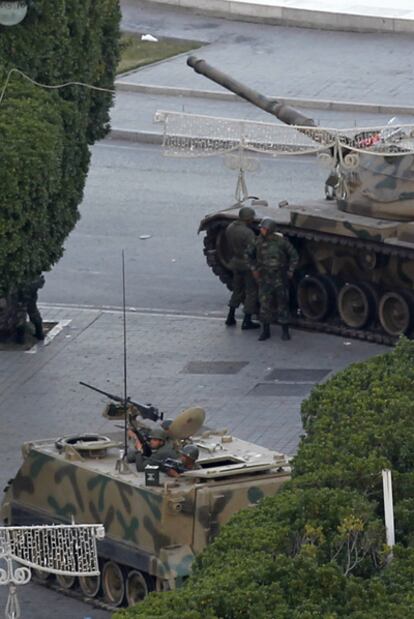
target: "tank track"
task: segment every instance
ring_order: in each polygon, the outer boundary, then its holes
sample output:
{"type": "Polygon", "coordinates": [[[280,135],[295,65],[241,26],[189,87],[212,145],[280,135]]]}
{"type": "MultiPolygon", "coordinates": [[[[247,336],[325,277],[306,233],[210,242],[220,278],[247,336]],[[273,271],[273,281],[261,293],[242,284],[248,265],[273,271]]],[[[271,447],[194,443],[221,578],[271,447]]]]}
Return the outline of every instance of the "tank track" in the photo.
{"type": "MultiPolygon", "coordinates": [[[[343,236],[321,232],[311,231],[293,227],[288,224],[278,224],[277,231],[281,233],[295,244],[295,239],[303,239],[309,241],[319,241],[348,248],[359,251],[372,251],[379,255],[406,258],[414,261],[414,250],[384,244],[383,242],[343,236]]],[[[395,345],[397,338],[380,331],[365,329],[353,329],[339,322],[323,322],[311,321],[298,316],[292,316],[292,325],[305,330],[332,334],[347,338],[356,339],[391,346],[395,345]]],[[[221,226],[217,224],[213,227],[207,227],[204,242],[204,253],[206,257],[207,264],[226,286],[231,290],[231,274],[219,260],[216,250],[216,242],[217,230],[221,226]]]]}
{"type": "MultiPolygon", "coordinates": [[[[384,256],[395,256],[414,260],[414,251],[409,249],[388,246],[381,242],[341,236],[322,232],[308,231],[293,227],[289,225],[278,224],[277,230],[290,240],[295,238],[316,241],[320,241],[334,245],[338,245],[359,251],[368,250],[384,256]]],[[[333,334],[354,339],[358,339],[391,346],[396,344],[398,338],[392,337],[384,333],[376,331],[349,328],[345,325],[339,324],[313,322],[299,317],[293,317],[292,324],[300,328],[308,330],[333,334]]]]}
{"type": "Polygon", "coordinates": [[[217,257],[216,246],[217,227],[214,230],[208,229],[204,238],[204,254],[206,257],[207,264],[211,269],[215,275],[219,277],[220,281],[230,290],[232,290],[232,273],[226,269],[217,257]]]}

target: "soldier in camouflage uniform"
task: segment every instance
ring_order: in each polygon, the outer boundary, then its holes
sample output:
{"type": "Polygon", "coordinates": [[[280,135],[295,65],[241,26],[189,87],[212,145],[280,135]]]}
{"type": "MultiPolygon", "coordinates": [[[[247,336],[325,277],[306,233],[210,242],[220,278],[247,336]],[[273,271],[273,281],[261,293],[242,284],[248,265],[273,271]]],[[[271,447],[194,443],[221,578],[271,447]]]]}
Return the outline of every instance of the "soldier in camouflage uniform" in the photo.
{"type": "Polygon", "coordinates": [[[248,263],[259,285],[260,317],[262,328],[258,341],[263,341],[270,338],[270,324],[275,303],[278,321],[282,326],[282,340],[290,340],[289,327],[289,285],[288,280],[292,277],[299,258],[295,248],[282,235],[275,232],[277,225],[274,220],[265,217],[260,224],[260,236],[256,239],[255,243],[248,248],[246,255],[248,263]]]}
{"type": "Polygon", "coordinates": [[[228,226],[225,232],[227,243],[231,251],[232,255],[229,265],[233,274],[233,291],[229,303],[229,311],[225,323],[228,327],[236,325],[235,314],[235,310],[242,302],[244,306],[244,319],[241,328],[247,330],[259,328],[259,324],[252,321],[251,316],[257,312],[258,294],[258,286],[247,264],[245,254],[248,246],[254,242],[256,237],[253,231],[249,225],[253,222],[255,215],[254,209],[245,205],[239,211],[239,218],[228,226]]]}
{"type": "Polygon", "coordinates": [[[143,446],[138,438],[135,439],[135,450],[128,450],[127,455],[128,462],[132,462],[135,461],[136,467],[138,472],[143,472],[146,465],[156,465],[161,466],[166,459],[178,459],[178,452],[170,446],[167,446],[166,441],[166,435],[164,429],[156,427],[150,430],[149,435],[149,446],[151,453],[148,455],[144,455],[143,451],[143,446]]]}
{"type": "Polygon", "coordinates": [[[38,291],[45,284],[44,275],[40,276],[20,287],[17,294],[17,309],[16,332],[15,341],[20,344],[23,344],[25,340],[26,321],[27,314],[35,329],[35,337],[40,340],[44,340],[44,333],[43,329],[42,318],[37,306],[38,291]]]}

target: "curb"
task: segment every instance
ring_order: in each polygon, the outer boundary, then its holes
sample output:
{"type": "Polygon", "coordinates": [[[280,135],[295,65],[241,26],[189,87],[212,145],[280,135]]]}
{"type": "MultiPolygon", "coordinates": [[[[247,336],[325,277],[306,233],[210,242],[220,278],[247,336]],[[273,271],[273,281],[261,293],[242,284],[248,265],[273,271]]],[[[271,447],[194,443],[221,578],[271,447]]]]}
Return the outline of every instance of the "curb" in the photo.
{"type": "Polygon", "coordinates": [[[117,140],[127,141],[133,143],[143,143],[161,145],[163,141],[163,135],[159,133],[154,132],[131,130],[119,128],[112,128],[108,136],[107,135],[108,139],[117,140]]]}
{"type": "Polygon", "coordinates": [[[361,32],[406,33],[414,33],[414,19],[410,18],[384,17],[372,15],[340,13],[290,7],[281,5],[277,6],[246,1],[228,0],[145,0],[148,4],[167,5],[178,7],[184,9],[189,9],[201,14],[236,20],[276,25],[314,28],[326,30],[361,32]]]}
{"type": "MultiPolygon", "coordinates": [[[[305,99],[294,97],[287,98],[272,95],[272,97],[286,104],[294,107],[309,108],[320,110],[341,111],[353,111],[395,115],[397,114],[414,115],[414,106],[402,106],[359,102],[339,101],[333,101],[321,99],[305,99]]],[[[115,86],[117,91],[165,96],[176,96],[198,98],[203,98],[233,102],[234,101],[240,101],[245,102],[242,98],[235,94],[228,92],[215,91],[152,85],[139,84],[125,81],[116,81],[115,86]]]]}

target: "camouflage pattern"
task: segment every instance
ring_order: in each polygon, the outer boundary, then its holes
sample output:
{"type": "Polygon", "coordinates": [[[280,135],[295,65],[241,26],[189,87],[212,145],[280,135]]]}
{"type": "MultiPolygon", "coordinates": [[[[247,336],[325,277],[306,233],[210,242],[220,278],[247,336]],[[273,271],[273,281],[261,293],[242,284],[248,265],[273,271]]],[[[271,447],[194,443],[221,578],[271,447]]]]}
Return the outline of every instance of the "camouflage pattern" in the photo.
{"type": "Polygon", "coordinates": [[[340,186],[337,193],[345,195],[338,200],[338,207],[346,212],[379,219],[396,220],[412,220],[414,208],[414,158],[413,154],[394,155],[388,156],[372,155],[368,152],[362,152],[358,155],[358,166],[352,170],[343,165],[339,165],[340,186]]]}
{"type": "Polygon", "coordinates": [[[254,242],[256,237],[252,229],[247,226],[242,220],[238,219],[230,224],[226,229],[225,234],[226,238],[232,257],[228,263],[233,275],[233,288],[231,297],[229,301],[229,307],[236,308],[243,304],[245,313],[252,315],[257,312],[258,298],[258,292],[257,285],[246,262],[245,252],[248,246],[254,242]]]}
{"type": "Polygon", "coordinates": [[[248,249],[246,255],[248,263],[252,271],[258,272],[259,276],[260,321],[269,324],[272,320],[275,307],[277,320],[281,324],[289,324],[289,283],[288,278],[294,271],[300,258],[291,243],[277,233],[268,233],[265,237],[260,235],[248,249]]]}
{"type": "Polygon", "coordinates": [[[82,436],[79,443],[72,441],[62,448],[62,443],[53,439],[26,443],[23,447],[23,463],[5,494],[1,509],[1,516],[8,525],[52,523],[70,523],[72,518],[78,523],[104,523],[106,535],[98,544],[98,551],[102,561],[110,559],[155,577],[158,589],[172,588],[182,578],[189,574],[195,555],[202,551],[234,513],[243,508],[254,505],[264,496],[273,495],[290,476],[286,456],[224,434],[211,431],[191,438],[200,451],[198,468],[173,479],[160,472],[160,486],[145,486],[145,473],[137,472],[132,464],[127,472],[121,472],[117,466],[120,443],[114,442],[108,448],[106,436],[104,449],[95,452],[82,449],[82,436]]]}

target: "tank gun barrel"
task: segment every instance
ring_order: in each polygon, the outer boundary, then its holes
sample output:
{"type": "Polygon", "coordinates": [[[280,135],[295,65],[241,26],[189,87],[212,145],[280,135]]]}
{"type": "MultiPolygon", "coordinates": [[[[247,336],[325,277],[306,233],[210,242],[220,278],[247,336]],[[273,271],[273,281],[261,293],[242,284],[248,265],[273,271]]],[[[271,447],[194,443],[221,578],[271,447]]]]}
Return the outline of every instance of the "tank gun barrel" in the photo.
{"type": "Polygon", "coordinates": [[[195,72],[201,74],[251,103],[276,117],[284,123],[290,125],[316,127],[315,122],[294,109],[275,99],[270,98],[245,85],[210,65],[204,60],[192,55],[187,58],[187,65],[193,68],[195,72]]]}

